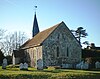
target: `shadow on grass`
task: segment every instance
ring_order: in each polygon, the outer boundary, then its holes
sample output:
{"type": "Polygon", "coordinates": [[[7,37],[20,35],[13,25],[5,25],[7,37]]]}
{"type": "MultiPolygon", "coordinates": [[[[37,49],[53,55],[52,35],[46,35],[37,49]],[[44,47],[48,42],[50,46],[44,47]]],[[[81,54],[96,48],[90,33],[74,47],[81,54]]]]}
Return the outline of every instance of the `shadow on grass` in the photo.
{"type": "Polygon", "coordinates": [[[100,69],[96,70],[84,70],[70,69],[48,69],[38,70],[35,68],[33,68],[29,67],[28,70],[20,70],[18,67],[16,68],[7,67],[6,69],[1,69],[0,67],[1,70],[0,71],[5,71],[3,70],[7,71],[5,70],[10,71],[22,71],[35,72],[42,72],[55,73],[59,73],[63,72],[68,73],[66,72],[72,73],[70,72],[75,73],[73,72],[77,73],[81,73],[79,72],[84,73],[91,73],[89,74],[94,73],[92,74],[97,73],[99,73],[100,75],[100,69]]]}

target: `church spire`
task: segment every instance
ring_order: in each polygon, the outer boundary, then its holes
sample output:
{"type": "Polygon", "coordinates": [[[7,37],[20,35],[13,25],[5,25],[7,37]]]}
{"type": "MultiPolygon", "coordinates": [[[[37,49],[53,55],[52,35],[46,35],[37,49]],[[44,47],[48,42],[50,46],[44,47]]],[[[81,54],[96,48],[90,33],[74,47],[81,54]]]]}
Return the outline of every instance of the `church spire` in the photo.
{"type": "Polygon", "coordinates": [[[36,12],[35,12],[33,25],[32,33],[32,37],[33,37],[37,34],[39,33],[38,20],[37,22],[36,12]]]}

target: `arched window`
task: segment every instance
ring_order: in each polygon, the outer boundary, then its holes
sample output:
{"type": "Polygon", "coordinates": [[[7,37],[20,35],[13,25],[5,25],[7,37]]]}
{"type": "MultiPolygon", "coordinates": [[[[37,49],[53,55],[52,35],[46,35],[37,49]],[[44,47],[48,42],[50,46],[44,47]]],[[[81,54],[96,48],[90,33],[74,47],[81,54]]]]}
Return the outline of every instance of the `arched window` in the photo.
{"type": "Polygon", "coordinates": [[[67,58],[69,55],[69,48],[67,46],[67,58]]]}
{"type": "Polygon", "coordinates": [[[59,40],[59,36],[60,36],[58,33],[57,39],[59,40]]]}
{"type": "Polygon", "coordinates": [[[57,47],[57,57],[59,57],[59,47],[57,47]]]}

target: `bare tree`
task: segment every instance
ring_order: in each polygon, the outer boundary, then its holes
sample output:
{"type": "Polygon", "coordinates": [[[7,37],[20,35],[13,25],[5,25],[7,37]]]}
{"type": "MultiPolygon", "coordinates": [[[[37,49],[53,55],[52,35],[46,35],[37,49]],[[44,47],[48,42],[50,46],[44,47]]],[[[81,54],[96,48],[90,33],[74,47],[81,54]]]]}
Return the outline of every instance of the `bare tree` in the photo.
{"type": "Polygon", "coordinates": [[[17,32],[12,33],[14,34],[9,33],[8,36],[7,34],[3,43],[4,48],[3,46],[3,50],[5,54],[6,55],[11,55],[13,51],[13,50],[18,49],[19,49],[22,44],[28,39],[25,33],[23,32],[19,32],[21,31],[17,32]]]}
{"type": "Polygon", "coordinates": [[[1,29],[0,30],[0,40],[3,39],[5,32],[5,30],[1,29]]]}
{"type": "Polygon", "coordinates": [[[4,46],[3,43],[4,36],[6,31],[5,30],[0,28],[0,50],[2,50],[4,46]]]}

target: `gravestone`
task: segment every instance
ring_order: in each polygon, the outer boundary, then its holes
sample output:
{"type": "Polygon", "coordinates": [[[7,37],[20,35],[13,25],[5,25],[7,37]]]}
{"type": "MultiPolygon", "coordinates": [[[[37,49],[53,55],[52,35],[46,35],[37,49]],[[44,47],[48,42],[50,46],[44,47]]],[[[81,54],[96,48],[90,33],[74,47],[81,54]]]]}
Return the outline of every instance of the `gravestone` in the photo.
{"type": "Polygon", "coordinates": [[[5,58],[4,57],[2,65],[2,69],[6,69],[7,63],[7,59],[5,58]]]}
{"type": "Polygon", "coordinates": [[[62,64],[62,68],[66,68],[66,64],[62,64]]]}
{"type": "Polygon", "coordinates": [[[43,62],[40,58],[38,61],[37,59],[37,69],[39,70],[43,70],[43,62]]]}
{"type": "Polygon", "coordinates": [[[89,64],[86,62],[81,65],[81,69],[89,69],[89,64]]]}
{"type": "Polygon", "coordinates": [[[80,63],[76,65],[76,69],[89,69],[89,64],[86,62],[83,61],[81,62],[80,63]]]}
{"type": "Polygon", "coordinates": [[[25,62],[23,65],[24,70],[28,70],[28,64],[25,62]]]}
{"type": "Polygon", "coordinates": [[[84,63],[84,61],[81,62],[77,64],[76,65],[76,69],[81,69],[81,67],[84,63]]]}
{"type": "Polygon", "coordinates": [[[98,60],[95,64],[95,66],[97,69],[100,68],[100,62],[98,60]]]}
{"type": "Polygon", "coordinates": [[[24,66],[23,63],[20,63],[20,67],[19,65],[20,70],[23,70],[24,66]]]}

